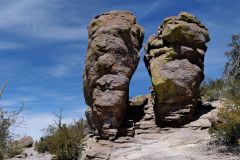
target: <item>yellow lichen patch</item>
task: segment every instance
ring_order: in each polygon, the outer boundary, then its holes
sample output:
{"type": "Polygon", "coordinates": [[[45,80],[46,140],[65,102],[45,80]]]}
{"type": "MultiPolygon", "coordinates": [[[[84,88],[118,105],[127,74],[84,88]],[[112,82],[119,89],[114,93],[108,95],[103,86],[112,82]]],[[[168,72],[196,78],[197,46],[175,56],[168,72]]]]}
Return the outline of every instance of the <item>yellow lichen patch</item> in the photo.
{"type": "Polygon", "coordinates": [[[158,102],[164,102],[167,98],[168,100],[169,96],[174,96],[176,91],[175,89],[175,85],[173,81],[172,80],[165,77],[159,72],[159,68],[162,62],[158,60],[161,57],[157,58],[152,62],[151,66],[152,84],[158,100],[158,102]]]}
{"type": "Polygon", "coordinates": [[[163,31],[163,36],[170,42],[176,42],[182,40],[190,40],[194,38],[194,34],[193,36],[192,32],[189,32],[190,28],[182,22],[178,24],[171,24],[167,25],[167,26],[163,31]]]}
{"type": "Polygon", "coordinates": [[[175,88],[175,84],[171,81],[173,80],[160,76],[162,75],[157,75],[152,77],[152,82],[154,90],[156,93],[156,97],[157,95],[158,102],[163,102],[168,98],[170,97],[168,96],[172,96],[174,95],[176,91],[175,88]]]}
{"type": "Polygon", "coordinates": [[[167,63],[175,58],[176,58],[177,54],[174,50],[173,48],[168,48],[168,50],[166,50],[166,54],[164,55],[163,62],[166,63],[167,63]]]}
{"type": "Polygon", "coordinates": [[[182,19],[188,22],[188,21],[191,22],[198,22],[198,19],[197,21],[196,17],[189,13],[185,12],[182,12],[178,15],[180,15],[182,19]]]}
{"type": "Polygon", "coordinates": [[[157,57],[161,55],[165,54],[163,60],[165,62],[167,62],[171,60],[176,57],[177,53],[175,52],[173,48],[163,47],[165,48],[152,49],[150,52],[150,56],[155,57],[157,57]]]}
{"type": "Polygon", "coordinates": [[[165,53],[166,52],[163,52],[162,48],[157,48],[159,49],[151,49],[149,54],[151,55],[149,56],[156,57],[157,57],[165,53]]]}
{"type": "Polygon", "coordinates": [[[148,43],[151,44],[152,42],[153,41],[158,38],[154,35],[151,35],[148,39],[148,43]]]}
{"type": "Polygon", "coordinates": [[[162,77],[159,75],[153,75],[152,80],[153,85],[155,86],[166,83],[167,79],[163,77],[162,77]]]}
{"type": "Polygon", "coordinates": [[[163,40],[161,39],[156,39],[152,40],[152,42],[150,44],[151,47],[154,48],[159,48],[163,46],[163,40]]]}
{"type": "Polygon", "coordinates": [[[90,25],[90,29],[93,33],[94,32],[100,28],[102,24],[101,21],[97,20],[93,21],[90,25]]]}

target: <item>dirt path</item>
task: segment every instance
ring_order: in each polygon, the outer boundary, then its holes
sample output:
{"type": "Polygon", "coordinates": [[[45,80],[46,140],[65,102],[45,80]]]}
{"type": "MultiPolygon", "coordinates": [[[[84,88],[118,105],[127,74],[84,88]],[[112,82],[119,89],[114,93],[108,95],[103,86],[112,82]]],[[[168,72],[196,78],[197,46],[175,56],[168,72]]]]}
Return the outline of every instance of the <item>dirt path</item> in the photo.
{"type": "Polygon", "coordinates": [[[52,155],[45,153],[47,154],[41,154],[37,153],[34,149],[34,147],[30,147],[32,148],[28,148],[24,149],[24,150],[22,154],[8,160],[50,160],[52,159],[52,155]]]}

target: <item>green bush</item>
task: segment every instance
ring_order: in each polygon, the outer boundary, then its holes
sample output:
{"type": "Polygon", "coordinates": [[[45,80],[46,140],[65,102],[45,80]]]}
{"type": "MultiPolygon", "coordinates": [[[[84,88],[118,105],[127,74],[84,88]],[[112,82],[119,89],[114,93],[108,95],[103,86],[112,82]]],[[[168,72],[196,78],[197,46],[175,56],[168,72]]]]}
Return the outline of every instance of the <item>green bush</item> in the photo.
{"type": "Polygon", "coordinates": [[[218,79],[214,80],[209,79],[209,80],[203,82],[200,89],[200,94],[203,99],[208,101],[212,101],[217,100],[221,97],[222,91],[223,86],[224,84],[222,79],[218,79]]]}
{"type": "MultiPolygon", "coordinates": [[[[15,151],[11,146],[12,139],[13,139],[12,134],[10,131],[10,127],[14,125],[18,125],[17,122],[19,115],[23,108],[21,107],[22,108],[18,111],[5,111],[1,105],[0,107],[0,160],[4,159],[4,157],[11,156],[15,151]]],[[[0,100],[1,100],[4,90],[7,84],[7,80],[2,87],[0,91],[0,100]]]]}
{"type": "Polygon", "coordinates": [[[213,124],[210,130],[210,133],[217,138],[217,139],[220,144],[224,144],[230,146],[240,146],[240,81],[234,80],[232,80],[225,83],[225,89],[223,92],[223,96],[225,100],[224,107],[220,109],[219,113],[218,114],[218,121],[214,123],[213,124]]]}
{"type": "MultiPolygon", "coordinates": [[[[230,51],[224,53],[228,59],[227,63],[225,64],[224,79],[225,82],[219,87],[222,98],[224,101],[224,105],[220,110],[218,114],[218,121],[212,124],[212,127],[210,128],[210,132],[213,136],[217,138],[217,143],[225,145],[230,146],[230,148],[238,152],[239,155],[240,147],[240,65],[240,34],[232,35],[232,42],[228,45],[231,47],[230,51]]],[[[213,90],[208,92],[215,92],[214,87],[208,89],[213,90]]],[[[207,94],[203,94],[204,96],[207,94]]]]}
{"type": "Polygon", "coordinates": [[[36,142],[35,145],[35,150],[40,153],[44,153],[50,151],[48,149],[47,140],[43,139],[41,139],[40,142],[36,142]]]}
{"type": "Polygon", "coordinates": [[[228,80],[224,85],[223,95],[226,100],[227,98],[228,104],[227,102],[228,106],[227,107],[233,106],[230,108],[235,108],[235,109],[239,107],[240,105],[240,80],[235,80],[231,79],[233,80],[228,80]]]}
{"type": "Polygon", "coordinates": [[[76,160],[80,157],[83,150],[84,144],[85,132],[86,126],[86,122],[83,120],[79,120],[81,121],[76,121],[72,124],[68,125],[63,125],[59,128],[53,128],[53,126],[49,126],[46,130],[47,130],[47,135],[43,138],[36,144],[35,149],[39,152],[43,153],[45,152],[49,152],[54,155],[54,159],[57,160],[76,160]]]}
{"type": "Polygon", "coordinates": [[[9,147],[7,151],[7,157],[10,158],[15,157],[17,155],[21,154],[23,150],[22,148],[13,147],[9,147]]]}
{"type": "Polygon", "coordinates": [[[3,160],[4,156],[2,151],[0,149],[0,160],[3,160]]]}
{"type": "Polygon", "coordinates": [[[229,146],[233,146],[240,145],[240,108],[232,110],[227,110],[226,108],[222,108],[219,112],[218,115],[219,121],[213,124],[213,125],[210,130],[210,133],[214,134],[214,135],[221,144],[224,144],[229,146]]]}

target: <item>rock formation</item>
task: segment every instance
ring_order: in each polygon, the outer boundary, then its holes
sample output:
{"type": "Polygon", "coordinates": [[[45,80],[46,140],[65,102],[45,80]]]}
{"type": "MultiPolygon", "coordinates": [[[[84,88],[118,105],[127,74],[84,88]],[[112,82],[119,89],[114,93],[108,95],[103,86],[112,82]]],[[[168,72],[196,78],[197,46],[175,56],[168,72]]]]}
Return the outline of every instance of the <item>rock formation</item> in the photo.
{"type": "Polygon", "coordinates": [[[214,108],[210,105],[199,102],[199,87],[204,77],[203,72],[204,55],[207,49],[206,44],[209,40],[208,30],[198,19],[189,13],[183,12],[177,16],[166,18],[159,28],[157,34],[150,37],[145,48],[146,53],[144,59],[147,68],[151,77],[153,88],[152,93],[144,96],[138,96],[128,100],[129,81],[138,64],[139,58],[139,51],[143,38],[143,30],[136,23],[135,17],[131,13],[123,11],[113,11],[96,17],[89,25],[89,42],[84,79],[84,89],[86,102],[90,107],[86,114],[89,123],[93,129],[95,129],[100,137],[95,134],[90,134],[87,139],[85,151],[82,157],[83,160],[94,159],[204,159],[210,155],[202,155],[198,147],[203,148],[210,138],[206,129],[211,126],[211,116],[210,111],[214,108]],[[110,138],[115,137],[110,141],[102,138],[110,138]],[[168,128],[172,126],[181,128],[168,128]]]}
{"type": "Polygon", "coordinates": [[[154,110],[153,112],[154,99],[150,94],[145,96],[139,96],[130,100],[130,106],[125,118],[131,121],[133,125],[124,126],[126,134],[119,137],[113,141],[99,139],[93,136],[88,136],[86,144],[85,151],[81,159],[86,160],[96,159],[97,160],[103,160],[107,159],[112,160],[126,160],[131,159],[138,160],[136,159],[167,160],[172,159],[183,160],[187,160],[191,159],[198,160],[229,159],[229,156],[235,160],[239,159],[239,157],[235,157],[228,155],[219,154],[216,149],[210,150],[208,145],[211,141],[208,129],[211,125],[210,121],[214,116],[218,109],[219,111],[220,102],[218,101],[211,103],[200,103],[194,113],[194,118],[192,122],[179,128],[171,128],[169,127],[161,128],[155,125],[154,119],[154,110]]]}
{"type": "Polygon", "coordinates": [[[95,131],[96,134],[103,138],[114,138],[116,135],[123,119],[127,108],[129,104],[129,82],[138,64],[140,57],[139,51],[142,46],[143,38],[143,29],[137,24],[135,16],[131,12],[125,11],[110,11],[112,12],[105,13],[95,17],[90,23],[88,27],[88,39],[89,37],[87,55],[85,63],[84,84],[84,92],[86,103],[90,107],[86,113],[86,116],[91,128],[95,131]]]}
{"type": "Polygon", "coordinates": [[[206,44],[210,39],[207,28],[194,16],[185,12],[183,12],[176,16],[166,18],[160,26],[157,32],[157,35],[151,35],[148,40],[147,44],[145,48],[146,53],[144,59],[147,68],[151,77],[153,87],[155,96],[155,104],[154,108],[157,124],[160,126],[171,126],[175,127],[183,124],[190,120],[198,99],[199,97],[199,87],[204,77],[203,70],[204,54],[207,49],[206,44]]]}

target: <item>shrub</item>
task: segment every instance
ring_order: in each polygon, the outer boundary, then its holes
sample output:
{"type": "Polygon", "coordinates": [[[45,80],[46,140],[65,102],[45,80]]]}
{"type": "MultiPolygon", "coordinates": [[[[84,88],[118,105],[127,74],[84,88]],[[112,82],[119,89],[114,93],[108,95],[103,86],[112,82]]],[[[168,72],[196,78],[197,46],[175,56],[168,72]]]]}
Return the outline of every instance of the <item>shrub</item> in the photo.
{"type": "Polygon", "coordinates": [[[0,160],[3,160],[4,156],[2,150],[0,150],[0,160]]]}
{"type": "Polygon", "coordinates": [[[232,106],[234,108],[238,108],[240,105],[240,80],[236,80],[233,79],[229,80],[228,79],[227,83],[225,83],[223,93],[224,98],[228,100],[228,107],[232,106]]]}
{"type": "Polygon", "coordinates": [[[218,121],[212,124],[212,126],[210,129],[210,133],[217,138],[217,142],[220,144],[225,144],[223,145],[231,146],[231,148],[238,151],[239,153],[240,145],[240,34],[236,35],[232,35],[232,42],[228,45],[231,47],[230,51],[224,53],[228,57],[228,61],[225,65],[224,78],[224,87],[221,87],[221,96],[222,96],[224,101],[225,101],[223,108],[221,108],[218,114],[218,121]]]}
{"type": "Polygon", "coordinates": [[[21,154],[23,150],[24,149],[10,146],[7,151],[7,157],[10,158],[15,157],[17,155],[21,154]]]}
{"type": "Polygon", "coordinates": [[[208,101],[212,101],[217,100],[221,97],[222,91],[223,86],[224,84],[222,79],[218,79],[214,80],[209,79],[209,80],[203,82],[200,89],[200,94],[203,99],[208,101]]]}
{"type": "Polygon", "coordinates": [[[224,144],[230,146],[240,146],[240,81],[234,80],[230,80],[232,81],[228,81],[225,85],[226,89],[223,91],[223,95],[225,99],[224,107],[219,110],[218,116],[219,120],[213,124],[210,130],[210,133],[215,136],[220,144],[224,144]]]}
{"type": "Polygon", "coordinates": [[[48,148],[47,144],[47,140],[46,140],[42,138],[41,138],[40,142],[36,142],[35,145],[35,150],[40,153],[44,153],[49,151],[48,148]]]}
{"type": "Polygon", "coordinates": [[[54,159],[59,160],[76,160],[80,157],[83,150],[84,144],[85,132],[86,126],[86,122],[83,120],[78,120],[80,121],[76,121],[69,125],[63,125],[59,128],[60,127],[53,127],[51,124],[46,130],[46,136],[39,141],[36,145],[35,149],[39,152],[43,153],[48,151],[49,152],[54,155],[54,159]]]}
{"type": "MultiPolygon", "coordinates": [[[[7,155],[12,155],[13,150],[12,149],[14,148],[11,148],[12,136],[13,136],[11,132],[10,131],[10,127],[12,127],[17,122],[19,115],[23,108],[23,107],[18,111],[10,111],[12,112],[6,111],[3,108],[3,107],[0,106],[0,160],[4,159],[7,155]]],[[[7,80],[0,91],[0,100],[2,96],[2,95],[7,84],[7,80]]]]}
{"type": "Polygon", "coordinates": [[[214,135],[221,144],[224,144],[229,146],[233,146],[240,145],[240,108],[232,110],[229,110],[225,108],[221,108],[218,114],[219,120],[219,122],[213,124],[212,128],[210,129],[210,133],[214,134],[214,135]]]}

